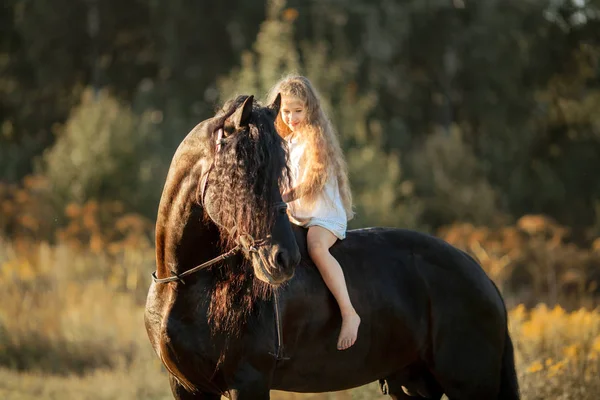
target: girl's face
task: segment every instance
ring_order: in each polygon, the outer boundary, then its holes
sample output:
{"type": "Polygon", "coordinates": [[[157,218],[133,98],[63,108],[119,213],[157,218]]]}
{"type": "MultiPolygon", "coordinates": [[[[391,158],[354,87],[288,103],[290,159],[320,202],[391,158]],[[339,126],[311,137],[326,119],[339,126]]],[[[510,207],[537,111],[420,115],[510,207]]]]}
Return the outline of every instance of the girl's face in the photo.
{"type": "Polygon", "coordinates": [[[304,101],[294,96],[282,96],[281,112],[281,116],[283,121],[288,128],[293,132],[303,125],[306,121],[306,107],[304,101]]]}

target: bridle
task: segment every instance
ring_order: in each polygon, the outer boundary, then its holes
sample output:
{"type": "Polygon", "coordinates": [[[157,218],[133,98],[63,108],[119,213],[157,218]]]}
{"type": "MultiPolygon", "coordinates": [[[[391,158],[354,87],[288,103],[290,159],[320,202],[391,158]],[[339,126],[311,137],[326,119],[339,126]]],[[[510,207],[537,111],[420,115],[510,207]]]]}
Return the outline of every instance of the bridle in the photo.
{"type": "MultiPolygon", "coordinates": [[[[180,282],[185,285],[184,278],[196,272],[207,268],[222,261],[226,260],[234,256],[241,251],[248,257],[252,253],[258,253],[258,248],[266,244],[270,237],[255,240],[250,234],[242,232],[238,234],[236,241],[237,245],[227,252],[216,257],[195,267],[178,274],[174,271],[170,270],[171,276],[164,278],[157,278],[156,271],[152,273],[152,278],[155,283],[161,283],[180,282]]],[[[232,236],[238,231],[237,226],[229,229],[221,225],[216,219],[212,217],[205,204],[204,200],[209,176],[214,168],[217,158],[226,140],[223,136],[223,128],[217,129],[217,136],[215,144],[215,156],[209,168],[203,176],[201,180],[200,190],[201,190],[199,199],[205,211],[213,222],[222,228],[232,236]]],[[[276,336],[275,351],[269,354],[274,357],[277,365],[283,361],[290,359],[285,354],[283,340],[283,334],[281,320],[281,313],[279,303],[279,297],[277,291],[273,289],[273,302],[275,321],[275,332],[276,336]]],[[[284,202],[277,202],[271,206],[277,211],[283,209],[287,209],[287,204],[284,202]]]]}
{"type": "MultiPolygon", "coordinates": [[[[155,283],[159,283],[180,282],[185,284],[183,278],[234,256],[239,252],[243,252],[245,256],[249,257],[251,253],[258,253],[258,248],[266,244],[269,240],[270,236],[256,240],[253,236],[245,232],[238,232],[237,225],[232,228],[228,228],[222,225],[211,215],[209,210],[205,205],[204,199],[208,183],[208,179],[215,166],[216,160],[224,144],[226,144],[226,140],[223,136],[223,128],[217,129],[217,137],[215,143],[215,156],[210,166],[201,178],[200,193],[199,199],[205,211],[213,222],[227,232],[232,237],[237,234],[235,241],[236,245],[229,251],[179,274],[170,269],[171,276],[164,278],[157,278],[156,271],[152,273],[152,278],[155,283]]],[[[286,202],[276,202],[271,206],[277,211],[288,208],[286,202]]]]}

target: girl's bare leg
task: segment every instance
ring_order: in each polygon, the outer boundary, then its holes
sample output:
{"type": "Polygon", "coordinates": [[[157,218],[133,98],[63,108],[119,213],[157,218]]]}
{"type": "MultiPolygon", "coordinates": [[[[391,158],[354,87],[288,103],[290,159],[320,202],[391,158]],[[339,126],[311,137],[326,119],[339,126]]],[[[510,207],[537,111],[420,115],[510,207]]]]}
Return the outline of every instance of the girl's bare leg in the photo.
{"type": "Polygon", "coordinates": [[[355,343],[360,322],[360,318],[356,312],[350,300],[343,272],[339,263],[329,252],[330,247],[336,242],[337,238],[331,231],[319,226],[311,226],[308,230],[307,242],[309,255],[319,270],[327,286],[334,296],[340,308],[342,319],[342,325],[337,345],[338,350],[343,350],[350,347],[355,343]]]}

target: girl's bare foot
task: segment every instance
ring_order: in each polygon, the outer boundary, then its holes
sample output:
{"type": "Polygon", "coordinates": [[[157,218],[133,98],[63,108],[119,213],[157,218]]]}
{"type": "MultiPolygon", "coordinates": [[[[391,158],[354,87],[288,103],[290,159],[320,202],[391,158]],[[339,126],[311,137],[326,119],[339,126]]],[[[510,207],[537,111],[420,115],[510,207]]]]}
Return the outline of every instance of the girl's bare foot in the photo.
{"type": "Polygon", "coordinates": [[[353,311],[353,313],[342,316],[343,320],[341,329],[337,345],[338,350],[343,350],[347,349],[352,346],[355,342],[357,338],[357,334],[358,330],[361,320],[357,313],[353,311]]]}

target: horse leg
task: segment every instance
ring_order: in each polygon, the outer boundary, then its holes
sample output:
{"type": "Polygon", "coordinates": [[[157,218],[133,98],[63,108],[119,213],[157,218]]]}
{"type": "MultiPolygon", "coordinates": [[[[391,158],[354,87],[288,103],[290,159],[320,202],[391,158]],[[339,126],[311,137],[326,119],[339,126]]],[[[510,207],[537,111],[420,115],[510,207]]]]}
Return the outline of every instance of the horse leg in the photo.
{"type": "Polygon", "coordinates": [[[440,400],[444,393],[440,386],[428,370],[420,370],[418,376],[411,373],[410,378],[406,374],[398,375],[393,375],[380,381],[380,385],[383,393],[389,395],[393,400],[427,399],[440,400]]]}
{"type": "Polygon", "coordinates": [[[230,391],[231,400],[270,400],[270,389],[260,386],[252,386],[250,387],[245,387],[242,389],[234,389],[230,391]]]}
{"type": "Polygon", "coordinates": [[[407,394],[400,383],[393,379],[380,379],[379,382],[381,390],[384,395],[388,395],[394,400],[407,400],[419,398],[423,398],[417,395],[415,396],[407,394]]]}
{"type": "Polygon", "coordinates": [[[257,369],[255,366],[248,363],[241,363],[233,376],[228,380],[229,386],[229,395],[231,400],[270,400],[270,389],[271,385],[269,379],[269,374],[264,372],[269,368],[273,361],[269,356],[264,366],[265,370],[257,369]]]}
{"type": "Polygon", "coordinates": [[[175,378],[171,375],[169,375],[169,381],[171,388],[173,396],[176,400],[221,400],[221,395],[208,393],[200,392],[191,393],[181,386],[175,378]]]}
{"type": "Polygon", "coordinates": [[[490,350],[490,344],[485,337],[464,332],[460,339],[448,341],[440,344],[433,356],[435,368],[431,371],[450,400],[466,400],[497,399],[500,385],[501,355],[500,351],[490,350]]]}

